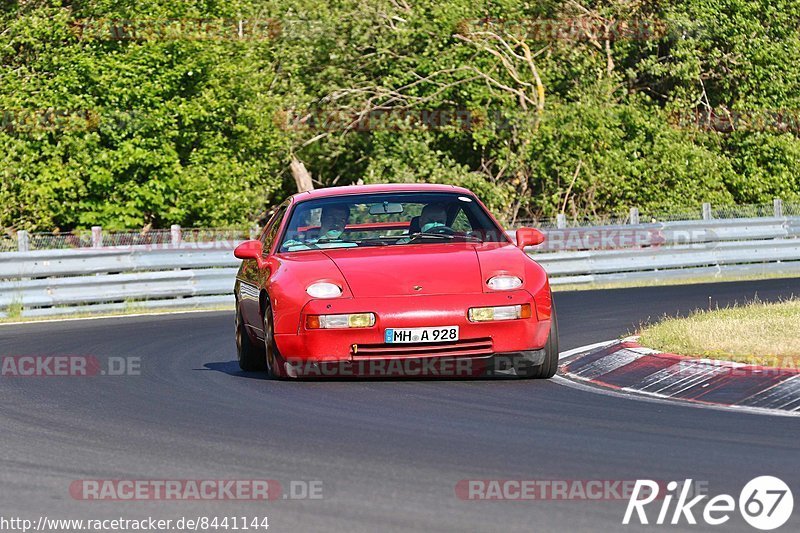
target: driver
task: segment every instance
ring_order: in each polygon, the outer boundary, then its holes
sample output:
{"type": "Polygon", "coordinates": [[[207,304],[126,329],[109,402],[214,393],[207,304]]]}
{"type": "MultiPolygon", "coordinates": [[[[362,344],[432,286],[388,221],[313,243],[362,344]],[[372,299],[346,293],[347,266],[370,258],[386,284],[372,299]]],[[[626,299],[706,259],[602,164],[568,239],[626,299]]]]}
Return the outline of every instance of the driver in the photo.
{"type": "Polygon", "coordinates": [[[319,235],[315,238],[307,239],[303,241],[295,239],[286,240],[282,245],[282,249],[292,251],[309,249],[309,245],[314,245],[319,242],[335,241],[341,237],[348,222],[350,215],[350,211],[348,205],[337,204],[324,207],[321,212],[319,235]]]}
{"type": "Polygon", "coordinates": [[[324,239],[327,240],[334,240],[339,238],[343,233],[350,216],[350,212],[347,205],[331,205],[322,209],[320,231],[318,240],[324,239]]]}
{"type": "Polygon", "coordinates": [[[428,231],[436,227],[446,226],[447,213],[444,206],[440,204],[428,204],[423,209],[420,215],[420,228],[423,233],[428,231]]]}

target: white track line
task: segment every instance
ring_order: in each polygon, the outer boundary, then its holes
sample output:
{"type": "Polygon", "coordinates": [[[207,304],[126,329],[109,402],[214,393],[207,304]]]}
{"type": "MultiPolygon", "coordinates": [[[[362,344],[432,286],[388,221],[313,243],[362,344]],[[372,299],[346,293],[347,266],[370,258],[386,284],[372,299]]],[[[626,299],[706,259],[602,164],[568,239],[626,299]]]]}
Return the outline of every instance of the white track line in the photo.
{"type": "MultiPolygon", "coordinates": [[[[619,390],[604,388],[599,385],[589,385],[557,374],[551,380],[561,385],[582,391],[625,399],[645,402],[683,406],[684,407],[706,409],[762,415],[790,417],[800,417],[800,412],[782,411],[773,409],[745,406],[708,404],[673,398],[639,390],[633,391],[629,389],[619,390]]],[[[559,360],[565,359],[576,354],[607,346],[621,341],[605,341],[577,348],[560,353],[559,360]]]]}
{"type": "Polygon", "coordinates": [[[52,319],[47,319],[11,322],[0,322],[0,327],[4,326],[21,325],[74,321],[87,320],[116,319],[138,317],[154,317],[170,315],[199,313],[222,312],[233,311],[233,308],[229,309],[201,309],[185,310],[169,311],[154,313],[142,313],[111,315],[103,315],[83,317],[71,317],[52,319]]]}
{"type": "Polygon", "coordinates": [[[619,340],[611,340],[607,341],[604,341],[581,347],[565,351],[559,353],[559,360],[562,360],[578,353],[584,352],[598,348],[607,346],[615,343],[622,342],[619,340]]]}

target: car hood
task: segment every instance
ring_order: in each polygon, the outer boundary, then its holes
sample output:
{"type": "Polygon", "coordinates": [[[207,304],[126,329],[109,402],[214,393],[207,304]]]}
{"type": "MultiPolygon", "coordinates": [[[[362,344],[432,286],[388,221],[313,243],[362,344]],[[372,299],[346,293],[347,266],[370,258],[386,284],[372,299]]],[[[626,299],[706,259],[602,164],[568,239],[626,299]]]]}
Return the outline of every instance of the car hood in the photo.
{"type": "Polygon", "coordinates": [[[333,250],[329,249],[324,252],[336,265],[344,277],[354,297],[389,296],[433,294],[471,293],[482,292],[484,284],[479,257],[473,244],[456,245],[425,244],[386,247],[354,248],[333,250]]]}

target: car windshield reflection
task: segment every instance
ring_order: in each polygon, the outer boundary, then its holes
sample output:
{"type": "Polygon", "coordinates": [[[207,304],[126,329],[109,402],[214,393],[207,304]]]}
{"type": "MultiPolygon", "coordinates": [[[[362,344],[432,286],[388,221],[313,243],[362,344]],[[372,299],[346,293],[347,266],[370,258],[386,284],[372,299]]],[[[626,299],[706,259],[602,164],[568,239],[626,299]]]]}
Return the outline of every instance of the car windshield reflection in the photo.
{"type": "Polygon", "coordinates": [[[506,242],[503,232],[475,199],[462,194],[417,192],[413,193],[381,193],[309,200],[298,203],[293,210],[279,247],[280,252],[368,247],[402,246],[437,243],[463,243],[506,242]]]}

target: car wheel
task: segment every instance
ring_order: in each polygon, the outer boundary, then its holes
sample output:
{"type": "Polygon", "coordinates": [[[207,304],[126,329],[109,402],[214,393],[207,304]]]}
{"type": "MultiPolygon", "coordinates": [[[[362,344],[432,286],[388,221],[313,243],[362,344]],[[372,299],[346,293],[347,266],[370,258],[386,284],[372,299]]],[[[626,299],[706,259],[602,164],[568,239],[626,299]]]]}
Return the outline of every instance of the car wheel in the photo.
{"type": "Polygon", "coordinates": [[[266,369],[270,377],[277,379],[286,379],[286,374],[284,364],[284,360],[279,351],[274,338],[274,319],[271,307],[268,303],[264,311],[264,338],[266,357],[266,369]]]}
{"type": "Polygon", "coordinates": [[[544,362],[540,365],[515,368],[517,375],[524,378],[541,379],[547,379],[553,377],[557,372],[559,360],[559,351],[558,330],[556,310],[554,304],[551,304],[551,326],[547,342],[545,346],[545,353],[544,362]]]}
{"type": "Polygon", "coordinates": [[[236,310],[235,329],[237,353],[238,362],[242,371],[262,371],[266,369],[264,353],[259,344],[254,344],[251,340],[243,320],[243,319],[237,303],[236,310]]]}

